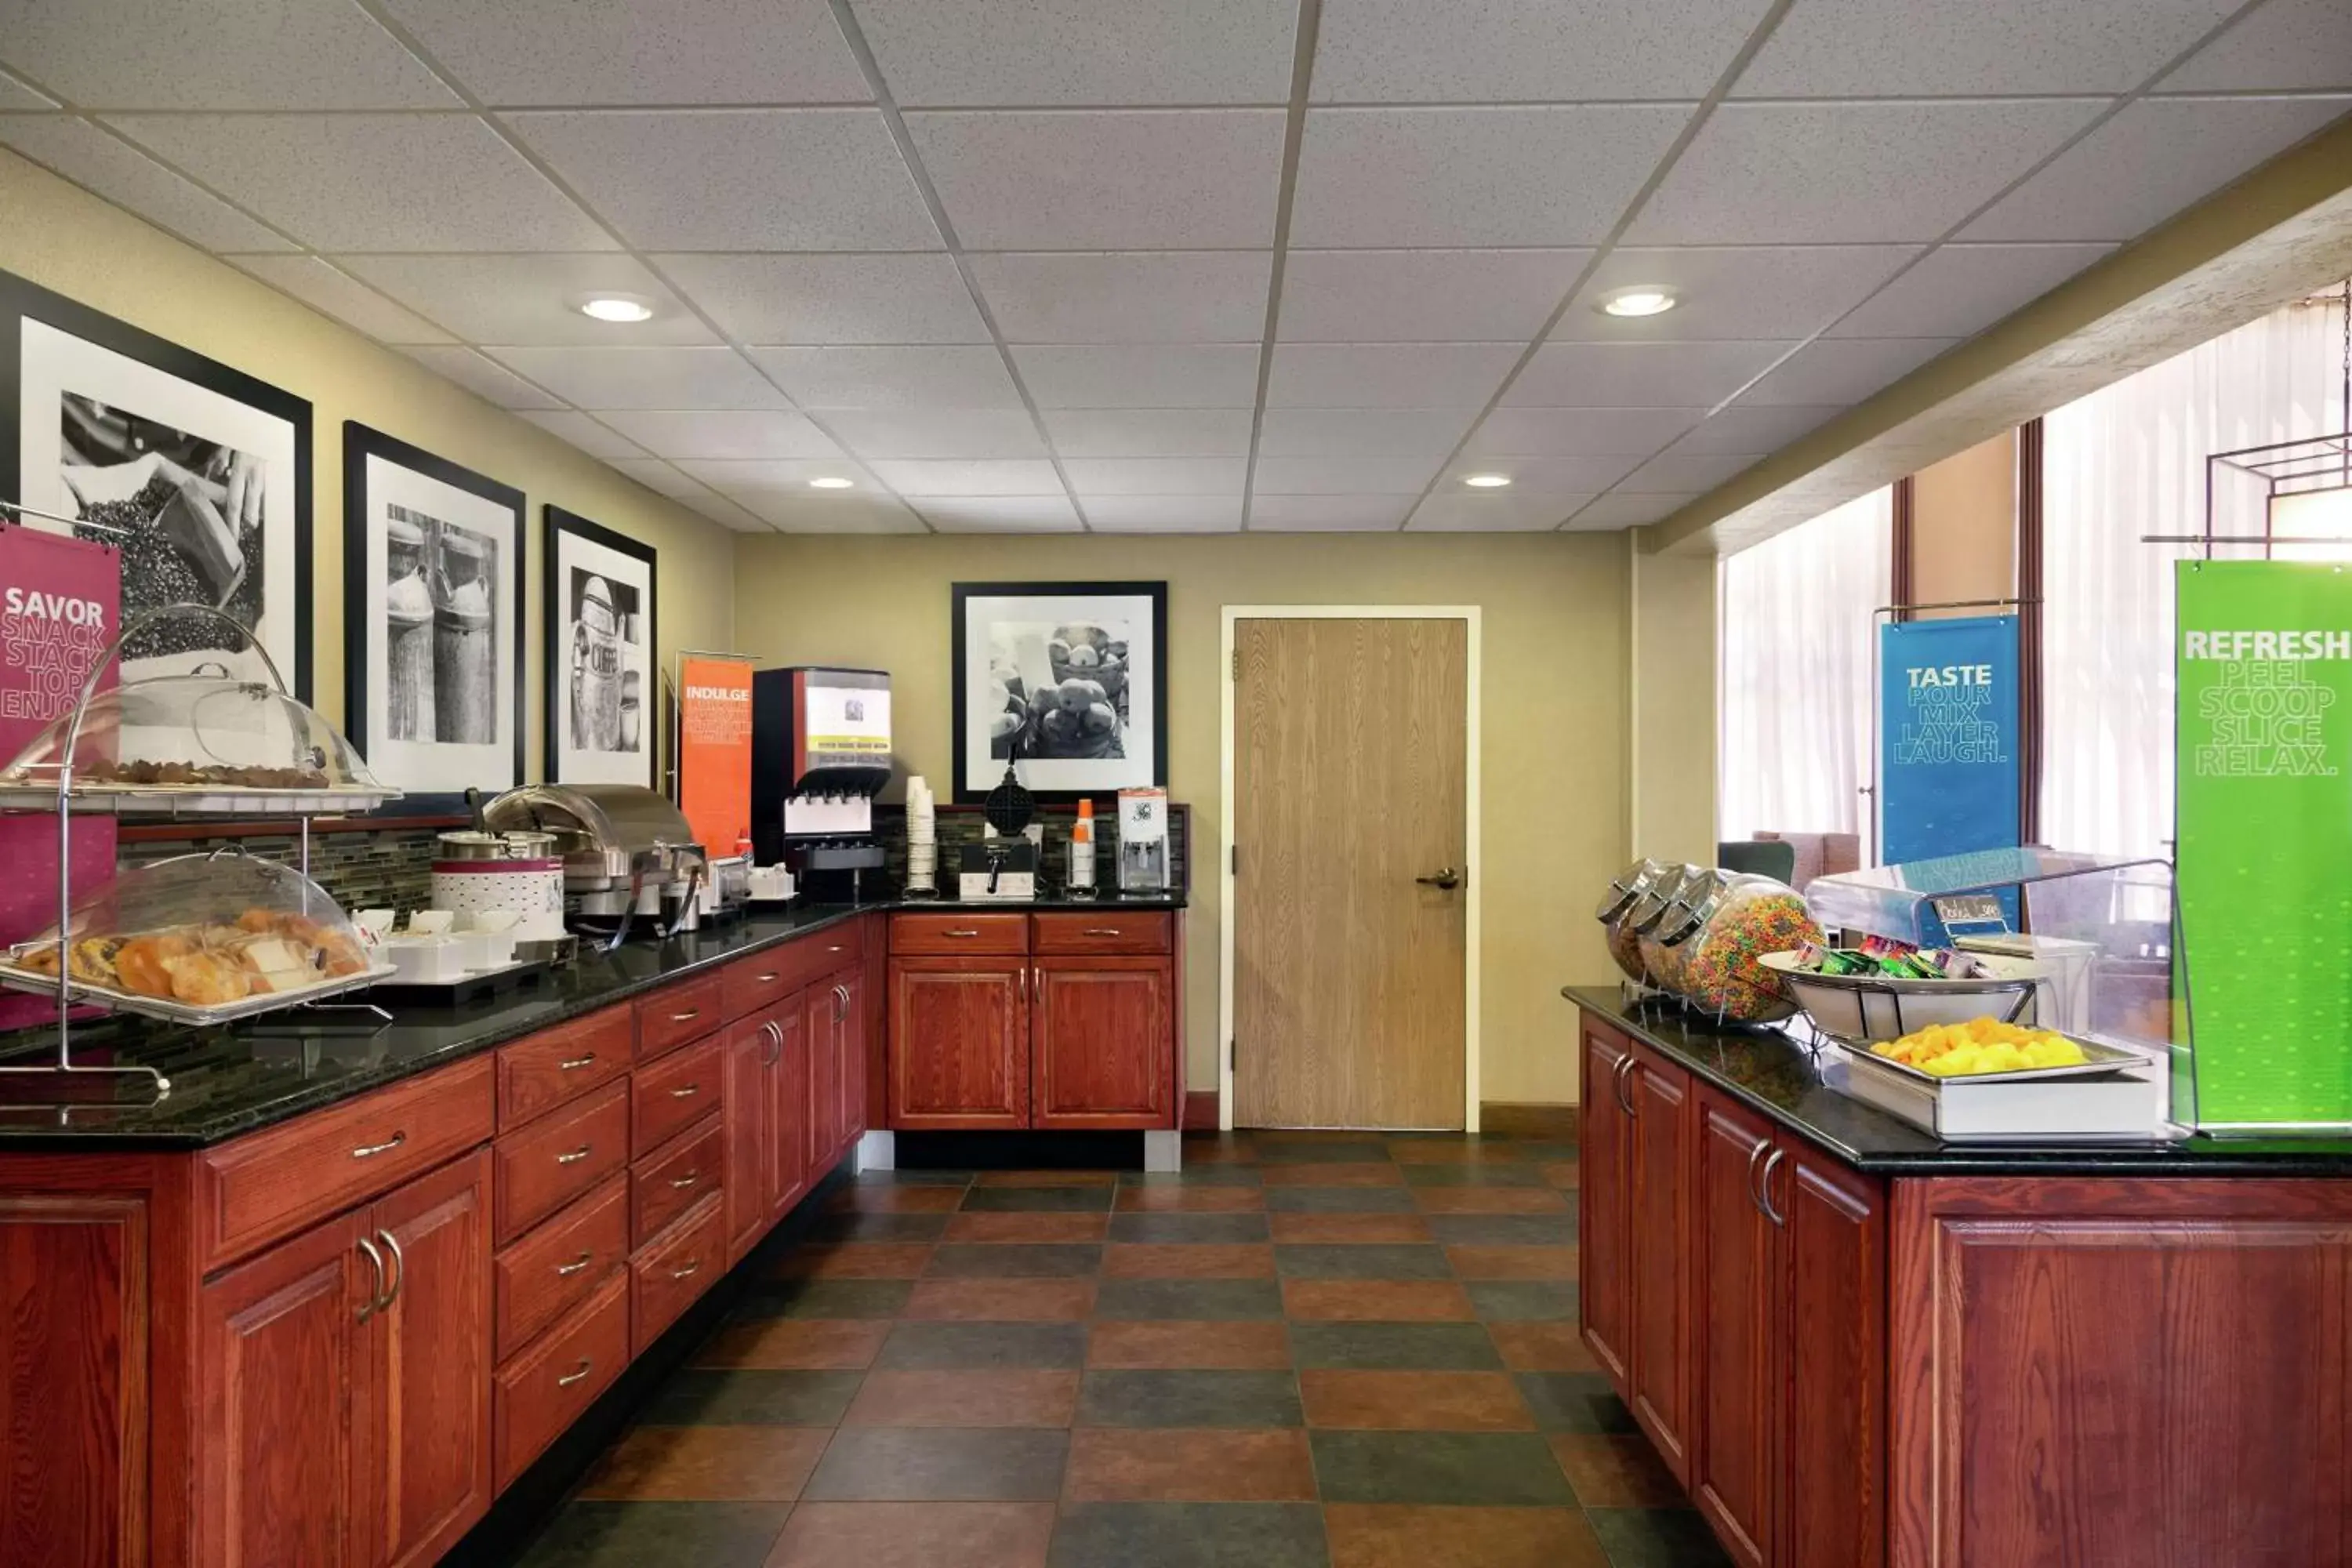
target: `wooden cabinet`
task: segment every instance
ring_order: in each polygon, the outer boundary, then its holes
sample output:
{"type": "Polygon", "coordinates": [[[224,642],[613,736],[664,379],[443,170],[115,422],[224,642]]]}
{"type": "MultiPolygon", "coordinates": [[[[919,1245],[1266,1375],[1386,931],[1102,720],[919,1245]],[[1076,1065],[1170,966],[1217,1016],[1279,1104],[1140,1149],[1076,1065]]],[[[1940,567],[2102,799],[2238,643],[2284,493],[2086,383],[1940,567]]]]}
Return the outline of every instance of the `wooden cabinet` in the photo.
{"type": "Polygon", "coordinates": [[[1689,1493],[1736,1562],[1758,1568],[1770,1560],[1774,1493],[1776,1377],[1783,1319],[1776,1278],[1776,1233],[1759,1195],[1758,1173],[1773,1148],[1772,1131],[1761,1119],[1719,1093],[1702,1088],[1697,1092],[1691,1250],[1696,1321],[1697,1415],[1689,1457],[1689,1493]]]}
{"type": "Polygon", "coordinates": [[[1689,1258],[1691,1232],[1689,1163],[1694,1142],[1695,1109],[1689,1075],[1636,1042],[1633,1068],[1624,1075],[1626,1100],[1634,1107],[1631,1123],[1629,1258],[1632,1289],[1630,1405],[1635,1420],[1652,1438],[1672,1471],[1687,1485],[1693,1363],[1689,1258]]]}
{"type": "Polygon", "coordinates": [[[870,1001],[862,967],[841,970],[835,977],[842,993],[842,1019],[837,1034],[839,1102],[839,1156],[845,1157],[857,1140],[867,1131],[867,1079],[870,1001]]]}
{"type": "Polygon", "coordinates": [[[1019,1129],[1028,1125],[1030,1051],[1027,958],[1024,957],[917,957],[891,960],[889,1011],[889,1104],[892,1126],[903,1129],[1019,1129]]]}
{"type": "Polygon", "coordinates": [[[729,1263],[740,1260],[766,1232],[779,1185],[779,1168],[783,1151],[777,1118],[776,1085],[779,1080],[780,1030],[772,1016],[752,1016],[730,1025],[722,1043],[725,1223],[729,1263]]]}
{"type": "Polygon", "coordinates": [[[831,1165],[839,1144],[842,1093],[841,995],[836,978],[827,975],[810,987],[803,997],[803,1033],[808,1062],[805,1118],[808,1131],[808,1163],[814,1177],[820,1177],[831,1165]]]}
{"type": "Polygon", "coordinates": [[[810,1058],[804,1007],[795,999],[772,1014],[777,1027],[772,1093],[772,1122],[777,1162],[768,1215],[771,1225],[785,1217],[817,1180],[808,1111],[810,1058]]]}
{"type": "Polygon", "coordinates": [[[1885,1184],[1827,1156],[1802,1139],[1783,1133],[1775,1138],[1780,1164],[1759,1169],[1759,1188],[1780,1227],[1776,1295],[1783,1309],[1780,1374],[1779,1563],[1788,1568],[1878,1568],[1885,1562],[1886,1492],[1888,1201],[1885,1184]]]}
{"type": "Polygon", "coordinates": [[[1041,958],[1035,965],[1030,1089],[1031,1126],[1037,1128],[1143,1129],[1171,1126],[1173,962],[1168,957],[1075,956],[1041,958]]]}
{"type": "Polygon", "coordinates": [[[1581,1336],[1599,1366],[1612,1379],[1622,1394],[1630,1394],[1632,1281],[1630,1255],[1631,1111],[1621,1079],[1632,1068],[1632,1042],[1619,1033],[1586,1019],[1580,1030],[1579,1235],[1579,1297],[1581,1336]]]}

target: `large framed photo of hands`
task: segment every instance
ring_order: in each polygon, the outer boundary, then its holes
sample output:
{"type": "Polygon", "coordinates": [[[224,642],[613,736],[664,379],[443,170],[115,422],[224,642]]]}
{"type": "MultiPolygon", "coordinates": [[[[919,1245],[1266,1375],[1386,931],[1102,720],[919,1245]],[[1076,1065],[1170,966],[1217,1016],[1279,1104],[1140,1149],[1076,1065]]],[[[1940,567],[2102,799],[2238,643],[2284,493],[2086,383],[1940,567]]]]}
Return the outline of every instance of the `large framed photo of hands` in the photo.
{"type": "Polygon", "coordinates": [[[959,583],[953,585],[952,670],[956,799],[966,803],[982,799],[1012,763],[1021,783],[1040,799],[1064,802],[1166,783],[1166,585],[1164,582],[959,583]]]}
{"type": "Polygon", "coordinates": [[[550,782],[632,784],[657,789],[655,731],[660,706],[656,689],[656,551],[646,545],[552,505],[546,506],[547,743],[546,773],[550,782]]]}
{"type": "Polygon", "coordinates": [[[25,516],[26,526],[120,548],[122,623],[163,605],[194,601],[223,610],[254,633],[252,641],[208,618],[179,617],[145,627],[124,647],[121,674],[127,680],[206,671],[264,680],[272,664],[299,700],[311,701],[311,404],[285,390],[14,276],[0,271],[0,496],[49,517],[25,516]]]}

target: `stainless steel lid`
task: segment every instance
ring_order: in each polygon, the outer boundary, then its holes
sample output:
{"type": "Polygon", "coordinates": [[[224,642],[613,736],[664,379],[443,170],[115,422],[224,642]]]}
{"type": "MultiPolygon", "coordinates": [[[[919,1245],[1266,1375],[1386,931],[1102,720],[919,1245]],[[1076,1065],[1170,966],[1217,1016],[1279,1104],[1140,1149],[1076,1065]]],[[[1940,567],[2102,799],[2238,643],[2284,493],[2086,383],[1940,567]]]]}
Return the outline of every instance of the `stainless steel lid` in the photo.
{"type": "Polygon", "coordinates": [[[1643,892],[1664,874],[1665,868],[1655,860],[1644,859],[1632,864],[1613,879],[1595,911],[1597,919],[1605,923],[1613,922],[1633,907],[1643,892]]]}
{"type": "Polygon", "coordinates": [[[585,890],[641,879],[650,884],[684,881],[704,863],[704,852],[677,805],[650,789],[629,784],[535,784],[510,791],[492,801],[483,811],[484,826],[492,832],[532,831],[548,835],[564,861],[567,888],[585,890]]]}
{"type": "Polygon", "coordinates": [[[436,837],[436,859],[445,861],[504,861],[558,858],[556,835],[539,831],[488,832],[473,830],[443,832],[436,837]]]}

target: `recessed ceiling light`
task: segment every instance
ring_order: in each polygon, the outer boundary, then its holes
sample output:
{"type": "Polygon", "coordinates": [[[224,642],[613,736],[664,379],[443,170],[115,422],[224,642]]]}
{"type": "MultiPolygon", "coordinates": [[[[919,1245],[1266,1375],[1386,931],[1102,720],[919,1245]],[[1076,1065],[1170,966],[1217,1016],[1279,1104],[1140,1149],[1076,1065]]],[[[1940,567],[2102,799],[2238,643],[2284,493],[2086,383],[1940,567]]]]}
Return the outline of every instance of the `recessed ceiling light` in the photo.
{"type": "Polygon", "coordinates": [[[1463,482],[1469,487],[1482,489],[1491,489],[1507,487],[1512,481],[1508,476],[1500,474],[1482,473],[1466,476],[1463,482]]]}
{"type": "Polygon", "coordinates": [[[1601,298],[1599,308],[1603,313],[1622,317],[1641,317],[1659,314],[1671,310],[1679,302],[1673,289],[1655,285],[1638,285],[1613,290],[1601,298]]]}
{"type": "Polygon", "coordinates": [[[823,489],[845,489],[853,488],[855,482],[848,478],[835,476],[826,476],[812,479],[809,482],[812,488],[823,489]]]}
{"type": "Polygon", "coordinates": [[[649,320],[654,313],[650,304],[634,296],[613,294],[590,296],[580,301],[576,307],[583,313],[598,321],[615,323],[635,323],[649,320]]]}

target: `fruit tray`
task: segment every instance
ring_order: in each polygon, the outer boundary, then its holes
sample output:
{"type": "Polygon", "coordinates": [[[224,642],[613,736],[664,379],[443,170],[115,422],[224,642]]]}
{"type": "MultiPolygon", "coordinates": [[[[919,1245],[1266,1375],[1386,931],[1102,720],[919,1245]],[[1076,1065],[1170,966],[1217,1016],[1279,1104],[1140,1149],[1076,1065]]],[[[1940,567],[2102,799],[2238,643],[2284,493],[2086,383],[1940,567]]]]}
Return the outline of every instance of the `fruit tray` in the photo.
{"type": "Polygon", "coordinates": [[[1851,1061],[1866,1069],[1881,1069],[1937,1089],[1953,1083],[1979,1084],[2041,1081],[2100,1076],[2124,1068],[2149,1067],[2150,1058],[2140,1053],[2066,1035],[2086,1056],[2084,1063],[1983,1073],[1939,1075],[1875,1054],[1861,1044],[1842,1042],[1851,1061]]]}

